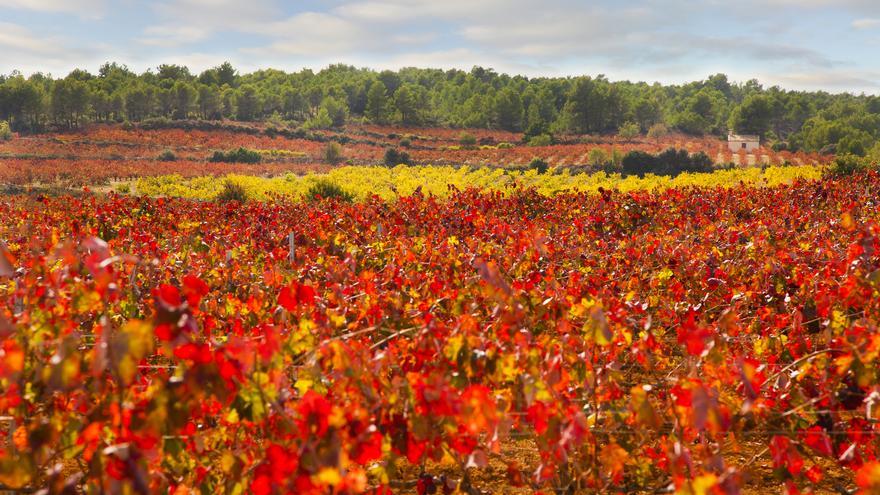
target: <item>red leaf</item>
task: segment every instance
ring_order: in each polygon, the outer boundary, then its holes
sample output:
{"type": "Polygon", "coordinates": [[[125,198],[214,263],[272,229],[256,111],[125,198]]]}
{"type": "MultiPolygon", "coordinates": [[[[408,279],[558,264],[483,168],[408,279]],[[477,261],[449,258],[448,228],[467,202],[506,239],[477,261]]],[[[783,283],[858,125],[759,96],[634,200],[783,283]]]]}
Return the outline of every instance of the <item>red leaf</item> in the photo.
{"type": "Polygon", "coordinates": [[[813,483],[818,483],[822,480],[823,476],[823,472],[820,466],[814,464],[810,469],[805,472],[806,477],[813,483]]]}
{"type": "Polygon", "coordinates": [[[188,273],[183,280],[183,291],[188,303],[192,307],[197,307],[202,298],[209,293],[210,289],[206,283],[196,276],[188,273]]]}
{"type": "Polygon", "coordinates": [[[178,308],[182,305],[182,301],[179,290],[175,287],[167,284],[161,284],[158,289],[154,291],[154,296],[159,303],[170,309],[178,308]]]}
{"type": "MultiPolygon", "coordinates": [[[[859,470],[856,477],[856,483],[860,488],[868,490],[876,490],[880,489],[880,462],[872,461],[864,464],[859,470]]],[[[867,491],[864,493],[877,493],[873,491],[867,491]]]]}
{"type": "Polygon", "coordinates": [[[711,340],[712,334],[709,329],[698,325],[694,319],[694,315],[691,311],[686,319],[677,330],[678,343],[685,345],[689,354],[696,356],[701,355],[709,346],[711,340]]]}
{"type": "Polygon", "coordinates": [[[406,457],[409,462],[414,465],[419,464],[422,460],[427,447],[427,441],[418,440],[410,434],[408,434],[407,441],[407,448],[406,457]]]}
{"type": "Polygon", "coordinates": [[[162,341],[170,341],[174,339],[178,333],[175,328],[168,324],[160,324],[156,326],[154,331],[157,338],[162,341]]]}
{"type": "Polygon", "coordinates": [[[0,277],[11,277],[14,275],[15,269],[14,270],[15,258],[9,252],[4,244],[0,242],[0,277]]]}
{"type": "Polygon", "coordinates": [[[300,401],[298,408],[299,415],[298,424],[301,434],[306,437],[311,436],[321,437],[327,432],[329,425],[328,421],[332,408],[331,403],[323,396],[315,392],[310,390],[303,397],[300,401]]]}
{"type": "Polygon", "coordinates": [[[542,435],[548,430],[549,420],[548,408],[541,402],[536,402],[526,410],[526,418],[534,425],[536,433],[542,435]]]}
{"type": "Polygon", "coordinates": [[[283,287],[280,292],[278,300],[279,304],[285,309],[289,311],[295,310],[299,305],[304,304],[309,306],[314,304],[316,297],[316,291],[311,286],[295,282],[290,286],[283,287]]]}
{"type": "Polygon", "coordinates": [[[365,465],[380,458],[381,457],[383,436],[380,432],[376,431],[368,434],[365,440],[360,443],[353,457],[356,462],[362,465],[365,465]]]}
{"type": "Polygon", "coordinates": [[[190,360],[200,364],[205,364],[210,363],[213,359],[213,355],[208,344],[187,343],[175,348],[174,353],[175,357],[186,360],[190,360]]]}
{"type": "Polygon", "coordinates": [[[791,445],[791,441],[786,437],[780,435],[776,435],[771,439],[769,447],[774,466],[776,469],[785,468],[791,475],[796,476],[802,472],[804,465],[803,459],[791,445]]]}
{"type": "Polygon", "coordinates": [[[833,449],[831,441],[826,432],[821,426],[813,426],[801,433],[805,444],[817,452],[824,456],[833,456],[833,449]]]}
{"type": "Polygon", "coordinates": [[[272,486],[271,481],[268,475],[263,474],[255,477],[250,486],[250,492],[255,495],[272,495],[272,486]]]}

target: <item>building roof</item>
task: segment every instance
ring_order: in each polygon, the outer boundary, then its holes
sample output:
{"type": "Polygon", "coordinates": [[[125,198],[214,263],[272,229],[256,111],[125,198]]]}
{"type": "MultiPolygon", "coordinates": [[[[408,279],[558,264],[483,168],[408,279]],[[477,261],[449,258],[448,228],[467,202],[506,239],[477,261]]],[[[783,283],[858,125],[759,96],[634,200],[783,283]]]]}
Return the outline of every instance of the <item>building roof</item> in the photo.
{"type": "Polygon", "coordinates": [[[744,135],[728,134],[728,141],[751,141],[760,142],[760,136],[756,135],[744,135]]]}

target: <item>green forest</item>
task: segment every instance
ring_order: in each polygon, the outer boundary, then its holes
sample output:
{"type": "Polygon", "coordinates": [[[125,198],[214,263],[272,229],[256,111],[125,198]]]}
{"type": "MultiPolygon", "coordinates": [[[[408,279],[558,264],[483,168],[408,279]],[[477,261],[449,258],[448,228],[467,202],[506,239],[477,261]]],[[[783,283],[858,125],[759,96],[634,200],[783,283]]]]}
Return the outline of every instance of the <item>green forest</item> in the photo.
{"type": "Polygon", "coordinates": [[[734,84],[723,73],[679,86],[610,80],[604,77],[531,78],[501,74],[476,66],[471,71],[407,68],[396,71],[378,71],[337,64],[317,72],[307,69],[293,73],[269,69],[241,75],[229,62],[197,74],[180,65],[167,65],[139,74],[118,63],[107,63],[95,74],[77,69],[62,79],[39,73],[26,77],[18,73],[0,77],[0,121],[7,121],[12,130],[23,133],[75,128],[94,122],[141,122],[152,119],[187,120],[191,119],[257,121],[314,129],[339,127],[351,121],[410,126],[436,126],[501,129],[524,133],[524,139],[546,141],[563,134],[650,134],[675,130],[694,135],[757,134],[772,148],[866,155],[880,138],[880,97],[872,95],[835,94],[786,90],[778,87],[765,88],[755,80],[734,84]]]}

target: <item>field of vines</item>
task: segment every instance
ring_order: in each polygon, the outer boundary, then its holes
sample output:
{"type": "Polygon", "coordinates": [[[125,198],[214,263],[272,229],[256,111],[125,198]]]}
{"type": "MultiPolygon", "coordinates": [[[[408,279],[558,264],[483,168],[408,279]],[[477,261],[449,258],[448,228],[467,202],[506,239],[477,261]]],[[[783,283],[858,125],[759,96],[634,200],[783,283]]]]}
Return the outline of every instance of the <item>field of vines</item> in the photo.
{"type": "Polygon", "coordinates": [[[525,167],[534,159],[540,159],[555,167],[565,168],[590,166],[591,154],[600,150],[605,156],[620,155],[636,150],[655,154],[669,148],[706,153],[718,166],[797,166],[826,165],[834,158],[829,155],[798,153],[765,149],[751,155],[730,153],[725,143],[715,138],[673,134],[655,139],[641,138],[625,141],[613,136],[566,136],[554,145],[529,146],[522,143],[522,136],[506,132],[480,130],[416,129],[355,125],[336,131],[320,131],[302,136],[283,136],[265,127],[226,123],[215,129],[144,129],[105,125],[90,127],[77,132],[18,137],[0,143],[0,184],[28,185],[35,184],[71,187],[106,186],[115,181],[174,174],[189,177],[216,176],[234,173],[265,176],[277,176],[327,170],[338,164],[361,166],[384,165],[385,151],[391,147],[406,152],[414,165],[503,168],[525,167]],[[258,164],[239,164],[211,163],[207,161],[213,152],[238,148],[243,147],[259,152],[264,159],[258,164]],[[341,143],[341,163],[328,163],[323,153],[330,142],[341,143]],[[478,140],[475,146],[461,146],[458,138],[464,131],[478,140]],[[165,161],[159,157],[170,151],[175,160],[165,161]]]}
{"type": "Polygon", "coordinates": [[[477,188],[487,191],[502,191],[520,187],[533,188],[541,194],[550,195],[568,191],[597,192],[601,189],[613,189],[625,192],[643,190],[707,186],[712,187],[738,187],[744,185],[760,187],[788,184],[798,179],[819,179],[824,169],[813,166],[798,166],[718,170],[711,173],[684,173],[674,177],[648,175],[641,177],[600,172],[592,174],[573,174],[564,170],[554,173],[539,174],[537,170],[521,171],[472,167],[429,166],[401,166],[394,167],[336,167],[324,173],[310,173],[305,175],[287,174],[276,177],[257,177],[240,173],[226,175],[219,180],[216,176],[185,177],[175,174],[141,178],[134,182],[134,190],[139,194],[209,200],[217,197],[228,183],[240,185],[250,199],[271,200],[278,196],[297,198],[306,197],[316,184],[331,183],[356,199],[365,200],[374,195],[389,200],[417,192],[444,197],[464,189],[477,188]]]}
{"type": "Polygon", "coordinates": [[[676,188],[585,187],[579,192],[522,177],[495,188],[450,187],[434,195],[439,180],[390,195],[357,192],[358,202],[303,201],[294,195],[244,202],[109,194],[0,195],[0,489],[48,493],[457,494],[673,493],[687,495],[754,493],[878,493],[880,487],[878,423],[880,344],[880,175],[873,172],[842,178],[809,176],[712,186],[705,179],[676,188]]]}

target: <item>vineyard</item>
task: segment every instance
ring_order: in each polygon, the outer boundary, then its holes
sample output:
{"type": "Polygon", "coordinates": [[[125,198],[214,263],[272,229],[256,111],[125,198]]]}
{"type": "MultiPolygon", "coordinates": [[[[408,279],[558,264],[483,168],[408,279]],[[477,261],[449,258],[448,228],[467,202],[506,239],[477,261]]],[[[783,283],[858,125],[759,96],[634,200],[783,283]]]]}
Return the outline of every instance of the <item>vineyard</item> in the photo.
{"type": "Polygon", "coordinates": [[[96,126],[77,132],[18,137],[0,145],[0,352],[0,491],[52,493],[453,494],[673,493],[687,495],[754,493],[880,493],[878,363],[880,359],[880,174],[834,175],[828,155],[762,151],[751,155],[732,155],[721,140],[677,135],[624,141],[614,136],[569,136],[547,146],[527,146],[517,133],[467,130],[475,144],[462,145],[462,130],[349,125],[345,130],[286,133],[265,125],[222,123],[211,129],[96,126]],[[671,147],[712,157],[712,173],[633,174],[590,168],[591,155],[610,157],[632,151],[658,153],[671,147]],[[410,165],[387,163],[388,149],[406,151],[410,165]],[[326,150],[337,146],[342,157],[330,163],[326,150]],[[228,163],[240,155],[253,163],[228,163]]]}
{"type": "Polygon", "coordinates": [[[20,185],[37,184],[58,184],[68,187],[107,185],[114,181],[175,174],[187,177],[217,176],[232,173],[267,176],[327,171],[331,166],[323,155],[328,142],[341,142],[342,159],[346,164],[364,166],[381,165],[387,148],[397,148],[406,151],[416,165],[510,168],[523,167],[538,158],[559,169],[589,165],[591,152],[600,150],[606,157],[635,150],[656,153],[669,148],[683,149],[691,153],[704,152],[719,166],[807,166],[830,163],[832,157],[828,155],[770,151],[766,149],[751,155],[730,153],[725,142],[709,137],[697,137],[674,134],[655,139],[641,138],[629,141],[599,136],[568,137],[555,144],[543,146],[526,146],[519,135],[503,131],[468,130],[478,144],[464,147],[459,142],[462,131],[446,129],[395,128],[364,125],[351,125],[340,131],[321,131],[301,136],[283,136],[265,126],[229,124],[219,129],[126,129],[119,126],[95,126],[79,132],[21,137],[0,143],[0,183],[20,185]],[[206,162],[212,152],[243,147],[259,151],[263,157],[262,163],[231,167],[227,164],[206,162]],[[173,154],[175,161],[162,161],[159,156],[167,151],[173,154]]]}
{"type": "MultiPolygon", "coordinates": [[[[880,288],[880,174],[833,179],[805,172],[769,180],[760,174],[786,174],[790,167],[754,172],[756,178],[712,187],[707,179],[645,188],[595,184],[580,191],[525,174],[499,184],[491,174],[438,189],[452,169],[383,169],[389,174],[439,174],[422,189],[395,177],[403,190],[392,196],[369,184],[357,190],[358,202],[300,201],[295,195],[244,203],[83,193],[76,196],[19,195],[0,198],[0,428],[0,486],[15,490],[48,489],[49,493],[370,493],[679,493],[688,495],[750,493],[874,493],[880,489],[877,425],[880,288]]],[[[371,174],[355,167],[335,171],[346,188],[371,174]]]]}
{"type": "Polygon", "coordinates": [[[141,178],[134,183],[137,193],[153,196],[165,196],[205,200],[215,199],[228,183],[240,185],[250,199],[271,200],[279,195],[294,198],[308,197],[310,190],[317,184],[325,182],[339,185],[343,191],[363,201],[375,195],[388,200],[412,194],[418,190],[426,194],[444,197],[463,189],[474,188],[502,191],[515,187],[529,187],[544,195],[551,195],[567,191],[598,192],[603,189],[615,189],[621,191],[657,190],[686,187],[737,187],[747,184],[757,187],[787,184],[797,179],[819,179],[823,169],[813,166],[774,167],[721,170],[710,173],[681,174],[675,177],[648,176],[642,177],[598,172],[593,174],[571,174],[561,170],[558,174],[539,174],[536,170],[514,171],[502,169],[438,166],[402,166],[392,167],[336,167],[324,173],[313,173],[302,176],[291,174],[270,178],[245,175],[240,173],[224,175],[221,180],[213,176],[201,176],[187,179],[177,174],[141,178]]]}

